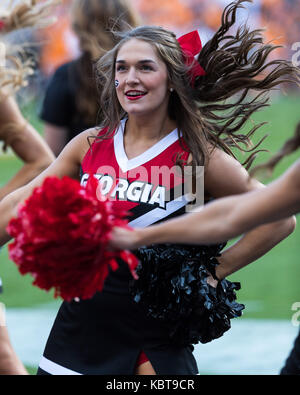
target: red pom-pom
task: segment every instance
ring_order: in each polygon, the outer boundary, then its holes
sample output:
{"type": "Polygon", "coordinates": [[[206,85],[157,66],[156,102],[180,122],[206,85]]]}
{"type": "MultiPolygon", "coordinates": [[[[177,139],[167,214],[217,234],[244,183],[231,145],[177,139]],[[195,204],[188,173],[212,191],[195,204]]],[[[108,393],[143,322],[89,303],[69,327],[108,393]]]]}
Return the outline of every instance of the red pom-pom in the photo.
{"type": "Polygon", "coordinates": [[[15,240],[8,246],[10,259],[16,263],[21,274],[31,273],[34,278],[33,284],[44,290],[55,289],[55,297],[59,296],[68,301],[75,298],[86,299],[90,298],[98,291],[102,290],[104,281],[109,272],[109,266],[115,271],[118,267],[116,258],[121,258],[127,262],[133,276],[136,277],[135,271],[138,261],[134,255],[127,251],[114,252],[107,249],[110,233],[114,226],[127,226],[126,213],[118,208],[116,204],[103,197],[99,189],[99,183],[95,177],[91,176],[88,181],[86,187],[82,187],[78,181],[65,177],[60,180],[56,177],[50,177],[46,179],[41,187],[36,188],[18,212],[18,217],[10,221],[7,231],[15,240]]]}

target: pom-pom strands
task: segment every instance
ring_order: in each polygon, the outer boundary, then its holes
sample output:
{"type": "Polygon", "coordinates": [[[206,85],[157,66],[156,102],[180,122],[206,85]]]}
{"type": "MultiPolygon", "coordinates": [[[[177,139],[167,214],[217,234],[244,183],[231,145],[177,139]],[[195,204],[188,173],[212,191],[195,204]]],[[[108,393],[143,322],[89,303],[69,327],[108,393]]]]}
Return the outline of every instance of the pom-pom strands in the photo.
{"type": "Polygon", "coordinates": [[[13,94],[18,91],[22,87],[28,86],[28,77],[33,74],[33,61],[30,59],[23,61],[16,56],[12,56],[8,55],[5,59],[9,62],[4,67],[0,67],[0,90],[1,88],[0,97],[0,101],[9,95],[13,94]]]}
{"type": "Polygon", "coordinates": [[[225,279],[219,282],[216,289],[207,283],[208,273],[213,273],[218,262],[216,258],[225,245],[207,246],[197,246],[171,244],[167,245],[155,245],[141,248],[136,252],[141,262],[137,268],[138,280],[132,283],[131,290],[135,302],[146,308],[150,317],[161,320],[169,326],[169,339],[176,344],[189,345],[189,344],[206,343],[222,336],[231,326],[230,319],[241,316],[244,305],[237,303],[235,291],[240,288],[240,284],[231,282],[225,279]]]}
{"type": "MultiPolygon", "coordinates": [[[[0,7],[0,38],[7,33],[24,28],[42,28],[53,24],[57,19],[50,14],[53,12],[53,7],[61,3],[61,0],[47,0],[43,1],[31,0],[23,0],[15,4],[11,0],[10,4],[5,7],[5,9],[0,7]]],[[[7,54],[4,59],[5,63],[0,69],[0,86],[1,92],[0,97],[0,101],[9,95],[13,94],[22,87],[27,85],[27,80],[29,75],[33,74],[34,63],[32,59],[26,59],[27,57],[22,49],[18,49],[18,55],[8,55],[8,50],[4,50],[7,54]]],[[[4,48],[5,43],[1,41],[2,48],[4,48]]]]}
{"type": "Polygon", "coordinates": [[[34,278],[33,284],[44,290],[55,289],[55,297],[61,296],[65,300],[69,301],[75,298],[88,299],[103,288],[104,281],[109,272],[109,267],[113,270],[119,268],[116,259],[120,258],[127,262],[132,274],[136,278],[135,271],[138,261],[136,257],[128,251],[114,252],[108,250],[107,245],[113,226],[126,226],[125,212],[120,210],[117,205],[103,197],[98,188],[100,184],[95,177],[90,177],[85,189],[79,182],[64,176],[61,180],[55,177],[48,177],[44,182],[42,186],[35,189],[31,196],[19,210],[17,218],[10,220],[7,231],[15,240],[8,246],[10,259],[16,263],[21,274],[31,273],[34,278]]]}
{"type": "Polygon", "coordinates": [[[5,10],[0,9],[0,31],[7,33],[18,29],[30,27],[43,28],[52,24],[56,21],[56,18],[50,13],[53,12],[53,7],[61,3],[61,0],[48,0],[44,1],[30,0],[23,0],[5,10]]]}

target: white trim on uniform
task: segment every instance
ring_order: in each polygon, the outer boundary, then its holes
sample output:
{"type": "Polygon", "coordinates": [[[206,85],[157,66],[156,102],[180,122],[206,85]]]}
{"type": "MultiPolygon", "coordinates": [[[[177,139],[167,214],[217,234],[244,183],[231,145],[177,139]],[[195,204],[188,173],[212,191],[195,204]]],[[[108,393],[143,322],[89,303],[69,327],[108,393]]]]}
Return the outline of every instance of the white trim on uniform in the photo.
{"type": "Polygon", "coordinates": [[[177,128],[175,129],[143,153],[131,159],[128,159],[124,147],[124,134],[125,126],[127,119],[123,119],[120,124],[114,137],[114,149],[117,162],[122,171],[126,172],[131,170],[146,163],[160,154],[172,144],[177,141],[179,137],[177,128]]]}
{"type": "Polygon", "coordinates": [[[141,227],[143,228],[153,224],[159,221],[180,209],[185,206],[194,199],[194,196],[190,194],[185,194],[171,201],[166,204],[166,209],[156,208],[142,215],[128,223],[132,227],[141,227]]]}
{"type": "Polygon", "coordinates": [[[39,367],[46,372],[52,375],[82,375],[82,374],[69,369],[62,366],[58,364],[51,361],[44,357],[43,356],[40,362],[39,367]]]}

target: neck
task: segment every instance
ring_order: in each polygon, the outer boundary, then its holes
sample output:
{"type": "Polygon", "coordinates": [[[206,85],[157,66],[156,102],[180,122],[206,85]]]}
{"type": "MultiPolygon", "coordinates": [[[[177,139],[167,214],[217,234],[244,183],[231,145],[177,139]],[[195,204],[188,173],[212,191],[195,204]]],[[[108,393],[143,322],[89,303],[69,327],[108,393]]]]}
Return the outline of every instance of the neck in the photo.
{"type": "Polygon", "coordinates": [[[135,141],[137,140],[150,140],[148,141],[156,140],[158,141],[175,129],[176,129],[176,123],[172,120],[166,114],[162,116],[148,117],[150,116],[145,117],[141,116],[137,117],[128,115],[128,120],[126,124],[126,129],[125,131],[126,137],[135,141]]]}

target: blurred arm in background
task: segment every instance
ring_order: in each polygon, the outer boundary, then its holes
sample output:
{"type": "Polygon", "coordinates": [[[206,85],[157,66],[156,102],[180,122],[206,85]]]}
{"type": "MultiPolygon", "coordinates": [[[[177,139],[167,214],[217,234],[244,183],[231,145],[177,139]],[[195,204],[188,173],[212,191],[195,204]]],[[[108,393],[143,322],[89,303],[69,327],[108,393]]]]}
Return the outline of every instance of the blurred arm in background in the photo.
{"type": "Polygon", "coordinates": [[[0,188],[0,200],[9,193],[18,188],[26,184],[51,164],[54,159],[54,155],[38,132],[24,119],[15,101],[12,97],[9,97],[0,102],[0,140],[4,142],[4,150],[6,150],[9,146],[13,151],[24,163],[21,169],[10,179],[8,183],[0,188]]]}

